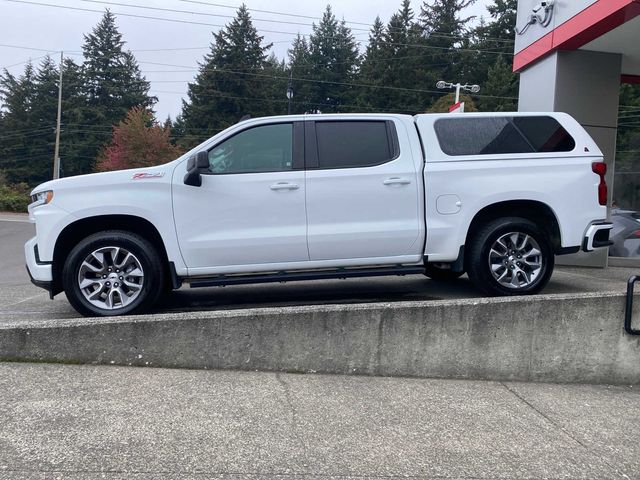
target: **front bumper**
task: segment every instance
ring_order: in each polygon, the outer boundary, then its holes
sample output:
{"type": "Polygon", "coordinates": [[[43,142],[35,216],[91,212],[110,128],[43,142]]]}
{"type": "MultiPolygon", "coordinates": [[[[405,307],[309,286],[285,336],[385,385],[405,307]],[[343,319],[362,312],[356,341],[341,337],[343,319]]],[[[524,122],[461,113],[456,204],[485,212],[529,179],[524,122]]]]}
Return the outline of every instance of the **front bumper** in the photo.
{"type": "Polygon", "coordinates": [[[613,226],[613,224],[609,222],[601,222],[590,225],[585,234],[582,246],[582,250],[589,253],[597,248],[607,247],[613,245],[613,242],[609,240],[609,234],[613,226]]]}
{"type": "Polygon", "coordinates": [[[25,243],[25,249],[26,267],[32,282],[37,286],[49,291],[51,298],[52,296],[53,286],[52,264],[49,262],[41,262],[38,256],[37,245],[37,237],[34,237],[25,243]]]}

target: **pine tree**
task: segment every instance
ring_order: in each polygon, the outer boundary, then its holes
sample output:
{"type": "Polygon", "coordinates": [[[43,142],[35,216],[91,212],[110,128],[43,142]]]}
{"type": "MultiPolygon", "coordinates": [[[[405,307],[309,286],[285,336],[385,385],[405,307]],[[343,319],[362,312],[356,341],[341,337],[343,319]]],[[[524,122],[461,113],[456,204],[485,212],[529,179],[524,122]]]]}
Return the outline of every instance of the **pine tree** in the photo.
{"type": "Polygon", "coordinates": [[[426,44],[429,51],[427,58],[431,64],[430,71],[434,73],[436,78],[450,82],[465,81],[461,76],[465,74],[464,57],[461,57],[459,47],[467,47],[469,43],[468,38],[470,34],[468,28],[469,22],[475,17],[461,17],[461,12],[477,0],[435,0],[432,4],[424,2],[421,10],[420,19],[426,44]]]}
{"type": "MultiPolygon", "coordinates": [[[[377,16],[369,33],[368,43],[361,64],[358,78],[361,84],[378,85],[382,84],[384,76],[388,67],[388,64],[384,55],[384,43],[385,27],[379,16],[377,16]]],[[[377,109],[379,105],[387,103],[379,98],[383,91],[373,88],[360,88],[359,90],[357,103],[366,109],[377,109]]]]}
{"type": "Polygon", "coordinates": [[[344,21],[339,22],[328,5],[318,26],[314,24],[309,40],[309,70],[313,82],[308,82],[308,101],[312,108],[325,112],[338,112],[350,108],[345,106],[353,104],[357,93],[353,87],[347,84],[354,82],[358,69],[359,58],[358,47],[350,29],[346,25],[344,21]]]}
{"type": "Polygon", "coordinates": [[[292,78],[292,86],[295,102],[292,108],[292,113],[302,113],[312,110],[311,99],[311,83],[303,80],[311,78],[311,70],[310,51],[308,43],[304,36],[297,35],[288,51],[288,73],[292,78]]]}
{"type": "MultiPolygon", "coordinates": [[[[92,139],[99,132],[110,132],[111,128],[91,125],[87,116],[88,107],[84,87],[84,81],[82,73],[82,67],[69,58],[63,59],[62,113],[61,120],[62,126],[60,138],[60,170],[61,176],[71,176],[89,172],[91,164],[95,160],[96,150],[87,153],[85,150],[89,131],[92,139]]],[[[102,142],[108,138],[103,134],[98,141],[102,142]]]]}
{"type": "Polygon", "coordinates": [[[483,21],[474,29],[473,34],[475,41],[471,48],[477,50],[467,61],[468,76],[472,82],[482,85],[482,90],[479,102],[480,109],[486,111],[505,111],[517,109],[517,101],[514,97],[518,97],[518,76],[512,72],[513,52],[516,22],[517,0],[494,0],[494,3],[486,7],[490,14],[491,20],[487,23],[483,21]],[[488,98],[481,95],[499,95],[513,98],[488,98]]]}
{"type": "Polygon", "coordinates": [[[262,46],[263,37],[259,35],[252,22],[247,8],[243,5],[238,10],[236,16],[231,23],[214,35],[211,50],[205,57],[194,82],[190,83],[188,89],[188,101],[183,101],[182,117],[186,131],[201,132],[191,134],[199,137],[185,136],[182,142],[186,145],[196,145],[198,141],[236,122],[245,115],[260,116],[270,113],[272,108],[266,100],[273,100],[265,95],[273,79],[266,71],[268,54],[271,44],[262,46]]]}
{"type": "Polygon", "coordinates": [[[378,71],[383,85],[396,87],[396,90],[373,92],[380,95],[381,99],[386,99],[385,103],[379,106],[384,109],[408,113],[415,113],[422,110],[431,103],[429,97],[411,90],[428,89],[433,80],[428,63],[428,50],[424,49],[425,42],[422,37],[420,27],[414,20],[415,15],[408,0],[403,0],[400,9],[393,14],[387,26],[383,39],[381,55],[384,61],[378,71]]]}
{"type": "Polygon", "coordinates": [[[284,60],[279,60],[273,52],[267,59],[263,69],[267,79],[264,85],[263,97],[265,97],[262,115],[280,115],[287,114],[287,105],[288,101],[286,95],[288,84],[288,79],[289,71],[284,60]]]}
{"type": "Polygon", "coordinates": [[[158,124],[151,111],[142,107],[135,107],[130,110],[125,119],[114,128],[112,140],[100,153],[96,165],[96,171],[109,171],[133,168],[138,168],[159,165],[175,159],[181,154],[181,150],[170,143],[170,130],[158,124]]]}
{"type": "Polygon", "coordinates": [[[480,39],[493,49],[503,51],[506,53],[513,53],[513,45],[516,33],[517,0],[494,0],[493,4],[486,6],[492,21],[476,29],[476,33],[480,39]]]}
{"type": "Polygon", "coordinates": [[[56,118],[55,105],[51,116],[45,112],[50,105],[51,97],[51,76],[55,77],[55,68],[50,57],[45,57],[37,72],[31,63],[27,63],[23,75],[16,77],[6,70],[0,77],[0,96],[4,108],[3,119],[3,127],[6,133],[0,140],[0,170],[5,171],[9,183],[27,183],[34,185],[51,178],[52,168],[54,131],[56,118]],[[39,85],[37,81],[42,81],[46,85],[39,85]]]}
{"type": "Polygon", "coordinates": [[[84,36],[83,52],[85,60],[82,66],[82,92],[86,102],[79,118],[85,126],[92,126],[77,140],[72,158],[67,162],[74,173],[86,173],[90,172],[98,152],[106,140],[111,128],[123,119],[131,108],[137,106],[149,108],[155,103],[156,99],[148,94],[150,86],[141,73],[134,57],[131,52],[124,50],[125,42],[115,23],[115,16],[107,9],[101,20],[91,33],[84,36]]]}
{"type": "Polygon", "coordinates": [[[156,100],[148,95],[150,84],[143,77],[132,53],[123,49],[125,43],[115,24],[115,16],[107,9],[101,20],[91,33],[84,36],[83,52],[85,59],[83,66],[84,86],[87,96],[89,106],[96,108],[96,115],[98,119],[104,119],[105,123],[112,125],[120,121],[133,106],[151,107],[156,100]]]}
{"type": "Polygon", "coordinates": [[[489,67],[486,81],[483,86],[482,96],[479,99],[479,108],[483,111],[497,112],[498,111],[512,111],[517,110],[517,100],[508,98],[517,94],[517,84],[518,80],[512,71],[512,67],[504,61],[502,56],[498,56],[493,66],[489,67]]]}

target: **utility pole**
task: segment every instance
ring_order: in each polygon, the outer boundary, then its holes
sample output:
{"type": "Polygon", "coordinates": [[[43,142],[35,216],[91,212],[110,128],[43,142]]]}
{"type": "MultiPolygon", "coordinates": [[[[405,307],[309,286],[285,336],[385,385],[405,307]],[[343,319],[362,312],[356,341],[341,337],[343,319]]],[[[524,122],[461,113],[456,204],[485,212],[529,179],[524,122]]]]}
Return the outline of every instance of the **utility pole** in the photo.
{"type": "Polygon", "coordinates": [[[54,158],[53,179],[58,179],[60,176],[60,167],[59,146],[60,142],[61,120],[62,98],[62,91],[63,69],[63,53],[61,50],[59,69],[59,79],[58,98],[57,121],[56,133],[55,146],[54,158]]]}
{"type": "Polygon", "coordinates": [[[291,68],[290,73],[289,80],[287,89],[286,94],[288,101],[288,115],[291,115],[292,97],[293,99],[294,93],[292,85],[292,70],[291,68]]]}

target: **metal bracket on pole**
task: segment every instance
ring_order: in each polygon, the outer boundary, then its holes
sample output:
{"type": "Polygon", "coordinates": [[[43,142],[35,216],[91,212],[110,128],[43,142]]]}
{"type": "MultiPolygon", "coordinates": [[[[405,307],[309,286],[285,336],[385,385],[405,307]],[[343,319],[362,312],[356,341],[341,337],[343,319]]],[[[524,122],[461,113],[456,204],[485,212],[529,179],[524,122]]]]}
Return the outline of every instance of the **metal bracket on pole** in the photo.
{"type": "Polygon", "coordinates": [[[633,304],[634,285],[639,279],[640,281],[640,276],[634,276],[629,277],[627,284],[626,301],[624,324],[624,328],[627,334],[636,336],[640,335],[640,330],[632,328],[631,323],[632,322],[633,304]]]}

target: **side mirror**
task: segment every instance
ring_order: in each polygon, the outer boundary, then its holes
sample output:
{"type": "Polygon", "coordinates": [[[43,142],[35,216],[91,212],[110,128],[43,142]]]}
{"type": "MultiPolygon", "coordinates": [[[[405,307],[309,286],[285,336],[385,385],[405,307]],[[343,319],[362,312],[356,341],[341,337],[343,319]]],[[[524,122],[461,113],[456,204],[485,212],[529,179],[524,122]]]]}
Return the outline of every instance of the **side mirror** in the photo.
{"type": "Polygon", "coordinates": [[[198,187],[202,185],[201,173],[208,171],[209,167],[208,151],[201,151],[189,158],[187,164],[187,172],[184,178],[184,184],[198,187]]]}

